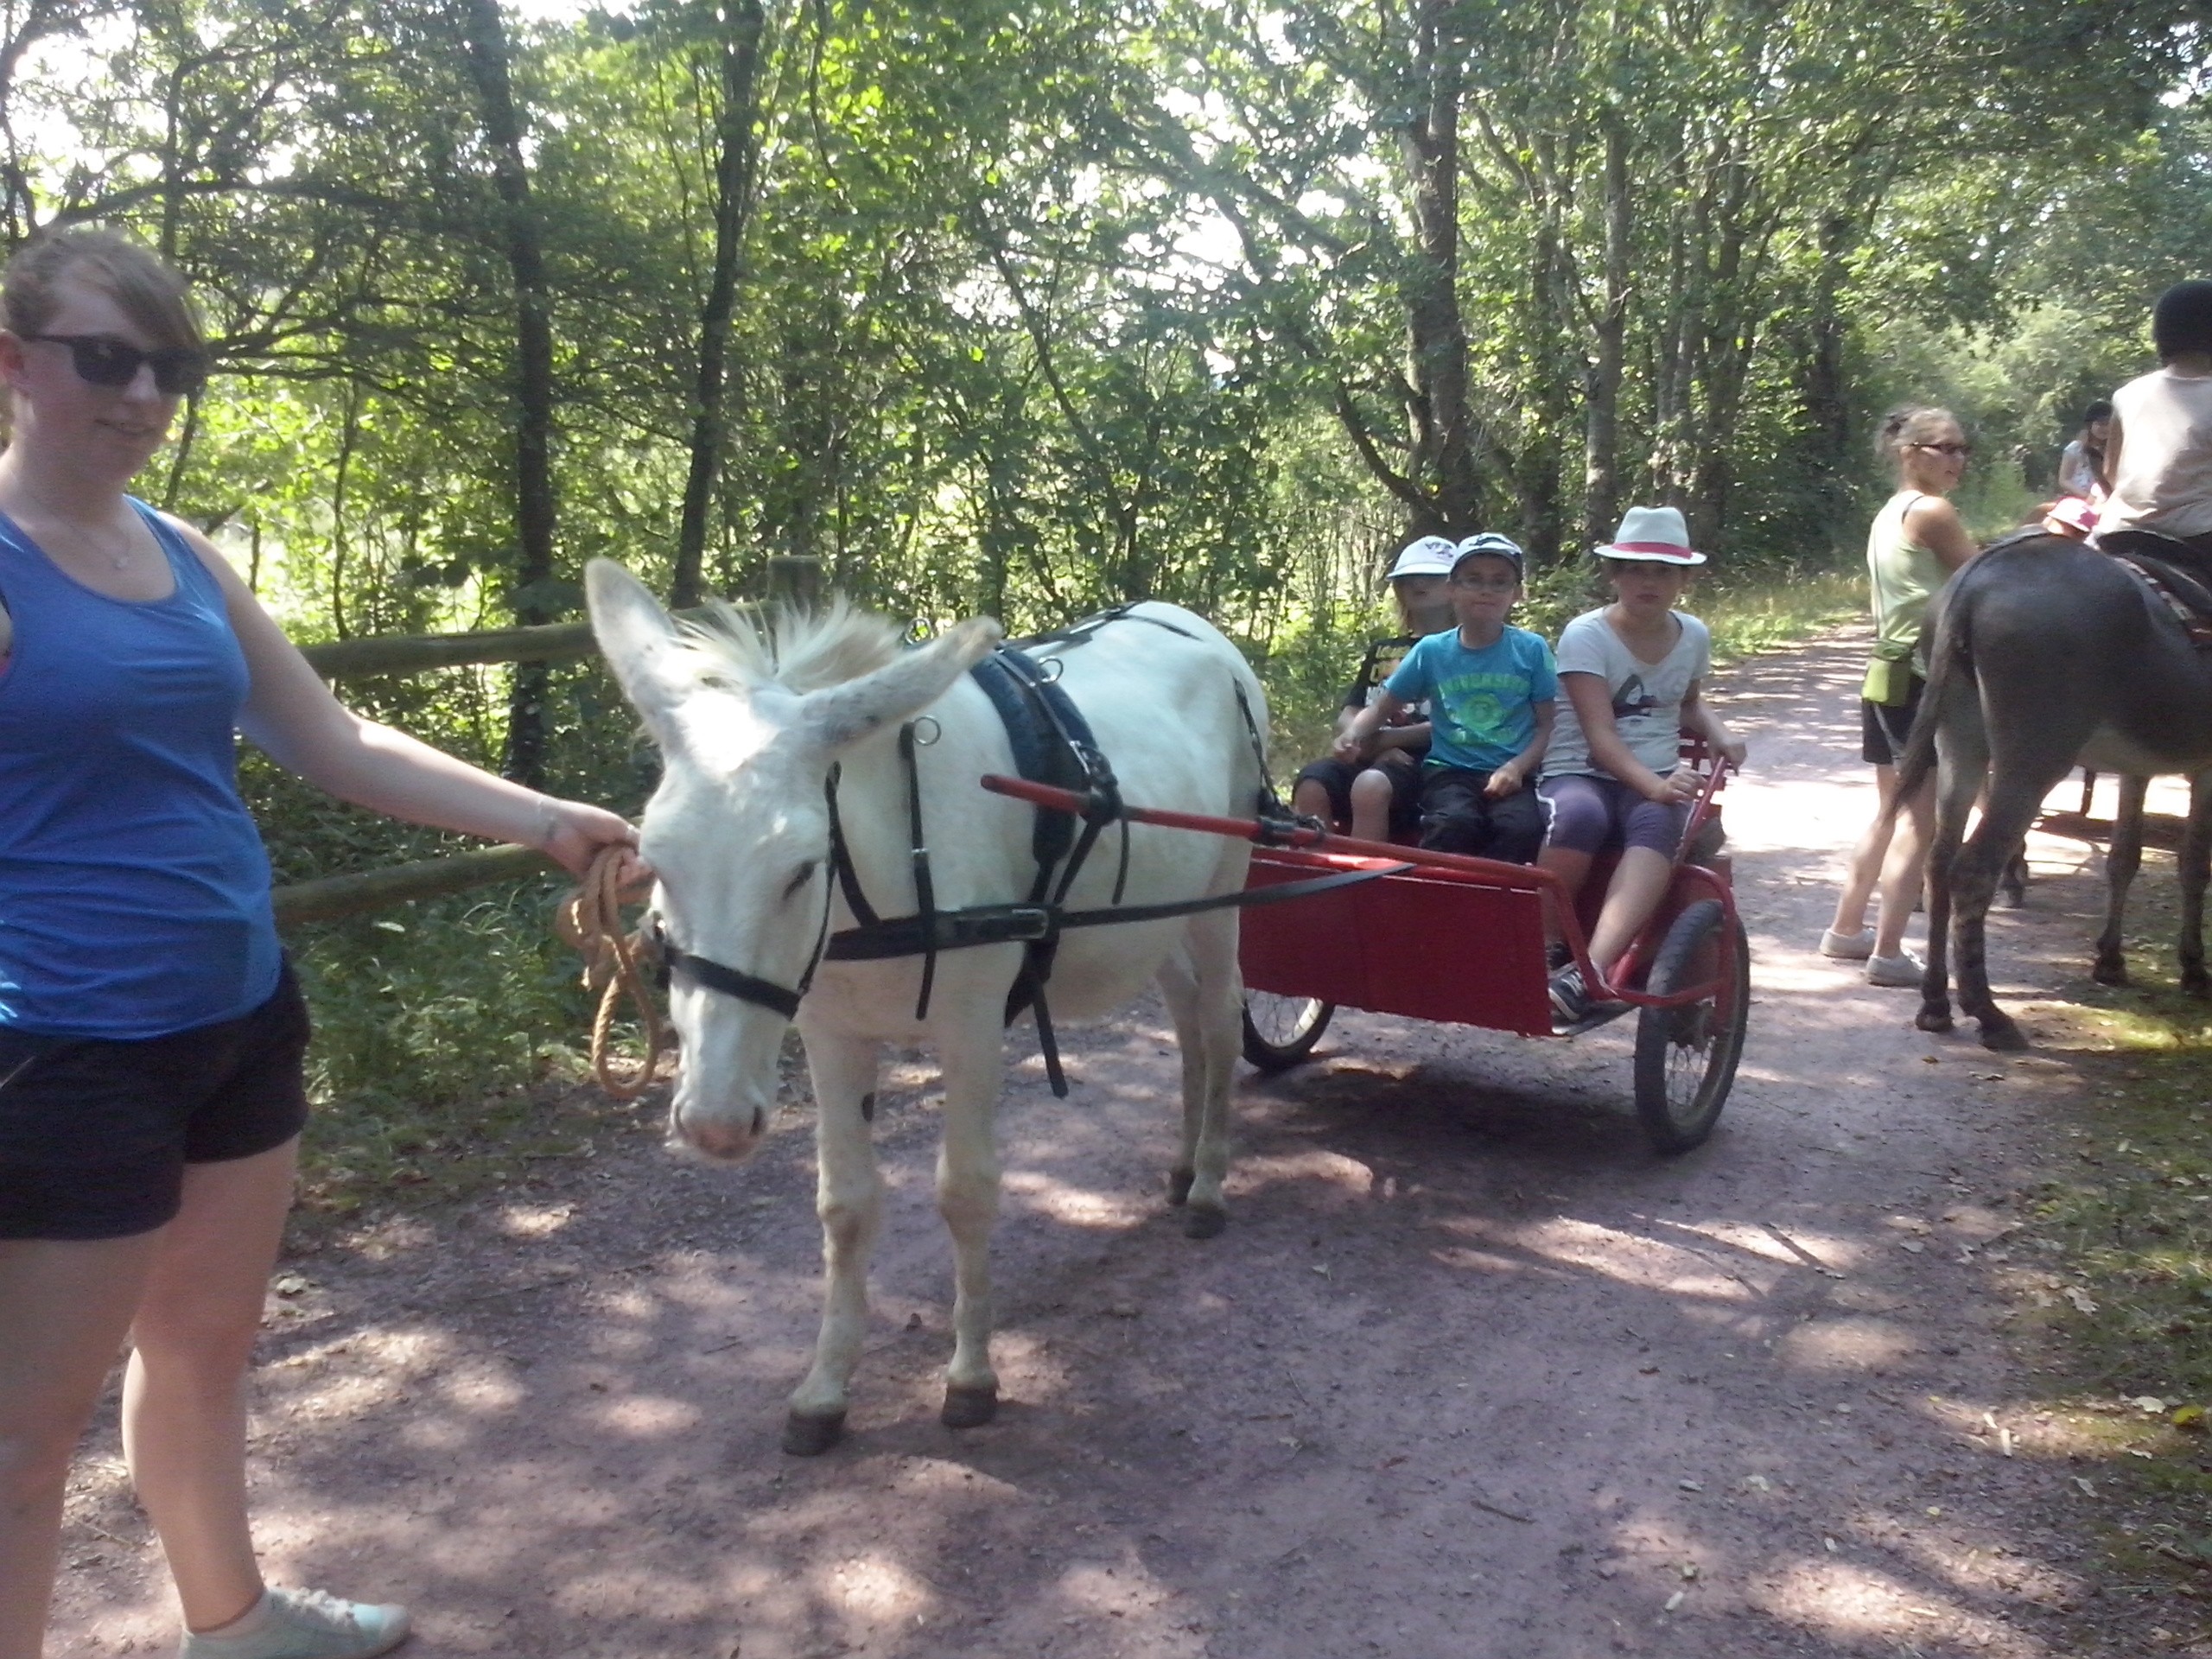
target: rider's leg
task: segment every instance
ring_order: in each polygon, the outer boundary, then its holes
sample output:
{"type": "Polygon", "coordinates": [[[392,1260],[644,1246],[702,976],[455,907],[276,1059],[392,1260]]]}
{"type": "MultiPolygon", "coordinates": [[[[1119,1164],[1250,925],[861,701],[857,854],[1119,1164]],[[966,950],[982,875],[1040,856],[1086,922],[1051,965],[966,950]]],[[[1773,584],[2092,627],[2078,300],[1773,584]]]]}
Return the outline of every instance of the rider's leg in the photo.
{"type": "MultiPolygon", "coordinates": [[[[1587,880],[1595,855],[1611,830],[1611,816],[1595,780],[1578,775],[1547,779],[1536,791],[1548,821],[1548,835],[1535,863],[1558,879],[1571,907],[1587,880]]],[[[1564,937],[1560,919],[1547,904],[1544,921],[1548,942],[1556,943],[1564,937]]]]}
{"type": "Polygon", "coordinates": [[[1351,788],[1351,833],[1354,837],[1376,841],[1389,839],[1395,782],[1388,772],[1378,766],[1362,770],[1354,779],[1351,788]]]}
{"type": "Polygon", "coordinates": [[[1674,855],[1687,824],[1688,809],[1680,804],[1626,799],[1626,787],[1616,785],[1614,791],[1621,813],[1624,848],[1592,936],[1590,952],[1592,962],[1610,980],[1618,962],[1657,909],[1672,881],[1674,855]]]}

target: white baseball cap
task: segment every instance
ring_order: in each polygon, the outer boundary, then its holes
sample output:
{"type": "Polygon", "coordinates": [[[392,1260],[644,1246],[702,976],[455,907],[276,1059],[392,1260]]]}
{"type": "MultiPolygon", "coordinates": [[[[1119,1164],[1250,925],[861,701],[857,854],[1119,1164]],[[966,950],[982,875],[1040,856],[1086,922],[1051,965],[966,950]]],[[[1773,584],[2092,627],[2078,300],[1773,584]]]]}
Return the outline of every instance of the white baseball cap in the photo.
{"type": "Polygon", "coordinates": [[[1418,537],[1402,549],[1388,574],[1388,581],[1407,576],[1449,575],[1453,566],[1456,544],[1447,537],[1433,535],[1418,537]]]}

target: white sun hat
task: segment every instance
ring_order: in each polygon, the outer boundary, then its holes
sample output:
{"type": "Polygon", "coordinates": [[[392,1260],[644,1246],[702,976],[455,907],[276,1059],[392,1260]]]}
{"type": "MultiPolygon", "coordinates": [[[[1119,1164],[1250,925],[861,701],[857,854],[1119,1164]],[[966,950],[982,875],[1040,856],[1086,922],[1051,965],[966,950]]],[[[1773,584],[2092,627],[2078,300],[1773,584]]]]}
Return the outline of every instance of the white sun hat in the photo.
{"type": "Polygon", "coordinates": [[[1410,576],[1449,575],[1453,563],[1456,544],[1449,538],[1431,534],[1412,541],[1402,549],[1388,574],[1388,581],[1410,576]]]}
{"type": "Polygon", "coordinates": [[[1687,567],[1706,563],[1706,555],[1690,548],[1685,519],[1680,510],[1671,506],[1651,507],[1634,506],[1628,509],[1613,541],[1593,550],[1597,557],[1659,563],[1687,567]]]}

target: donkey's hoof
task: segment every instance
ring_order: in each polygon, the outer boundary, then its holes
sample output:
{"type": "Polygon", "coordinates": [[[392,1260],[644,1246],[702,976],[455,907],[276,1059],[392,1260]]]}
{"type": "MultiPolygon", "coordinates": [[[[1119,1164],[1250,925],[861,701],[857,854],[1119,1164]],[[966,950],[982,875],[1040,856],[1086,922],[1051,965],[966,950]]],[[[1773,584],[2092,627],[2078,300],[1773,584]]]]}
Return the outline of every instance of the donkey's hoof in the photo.
{"type": "Polygon", "coordinates": [[[1166,1193],[1169,1205],[1179,1206],[1185,1204],[1194,1183],[1195,1176],[1194,1169],[1172,1169],[1167,1177],[1166,1193]]]}
{"type": "Polygon", "coordinates": [[[2008,1018],[1983,1023],[1980,1035],[1980,1041],[1984,1047],[1994,1052],[2022,1052],[2029,1048],[2027,1039],[2016,1024],[2008,1018]]]}
{"type": "Polygon", "coordinates": [[[1936,1033],[1948,1033],[1954,1030],[1954,1021],[1948,1006],[1934,1007],[1923,1007],[1916,1016],[1915,1026],[1921,1031],[1936,1033]]]}
{"type": "Polygon", "coordinates": [[[792,1456],[809,1457],[822,1455],[842,1440],[847,1414],[842,1410],[829,1414],[812,1414],[792,1411],[788,1415],[780,1442],[782,1451],[792,1456]]]}
{"type": "Polygon", "coordinates": [[[2180,977],[2179,987],[2184,995],[2199,999],[2212,995],[2212,981],[2202,969],[2192,971],[2184,971],[2180,977]]]}
{"type": "Polygon", "coordinates": [[[941,1422],[949,1428],[962,1429],[982,1427],[995,1420],[998,1404],[998,1394],[995,1386],[972,1386],[948,1385],[940,1414],[941,1422]]]}
{"type": "Polygon", "coordinates": [[[1225,1209],[1217,1204],[1198,1204],[1191,1205],[1186,1211],[1184,1230],[1187,1237],[1198,1240],[1218,1236],[1226,1228],[1228,1217],[1225,1209]]]}
{"type": "Polygon", "coordinates": [[[2127,969],[2124,960],[2115,958],[2108,961],[2101,958],[2093,964],[2092,977],[2094,982],[2102,985],[2120,987],[2129,984],[2127,969]]]}

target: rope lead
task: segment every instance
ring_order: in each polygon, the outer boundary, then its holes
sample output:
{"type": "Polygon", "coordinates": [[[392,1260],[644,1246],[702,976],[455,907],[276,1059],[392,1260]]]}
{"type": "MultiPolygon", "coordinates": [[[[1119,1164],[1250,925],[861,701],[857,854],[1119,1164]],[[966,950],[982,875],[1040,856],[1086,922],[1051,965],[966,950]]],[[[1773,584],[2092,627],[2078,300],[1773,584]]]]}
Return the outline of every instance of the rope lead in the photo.
{"type": "Polygon", "coordinates": [[[617,1100],[638,1099],[652,1080],[661,1055],[668,1046],[667,1035],[646,978],[650,970],[645,961],[649,947],[643,930],[624,931],[617,872],[629,849],[611,844],[596,854],[581,884],[563,899],[556,913],[556,930],[563,939],[585,958],[582,983],[600,998],[592,1024],[590,1051],[592,1071],[601,1089],[617,1100]],[[626,1071],[613,1052],[609,1038],[625,1000],[631,1005],[645,1046],[641,1063],[626,1071]]]}

